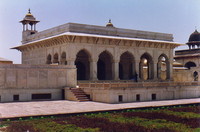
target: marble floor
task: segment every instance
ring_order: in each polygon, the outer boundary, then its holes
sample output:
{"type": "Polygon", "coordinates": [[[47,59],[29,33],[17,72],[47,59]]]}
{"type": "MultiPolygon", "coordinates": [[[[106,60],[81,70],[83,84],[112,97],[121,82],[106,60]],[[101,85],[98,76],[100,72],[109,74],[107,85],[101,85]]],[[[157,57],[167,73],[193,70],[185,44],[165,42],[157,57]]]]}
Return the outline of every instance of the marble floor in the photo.
{"type": "Polygon", "coordinates": [[[196,103],[200,103],[200,98],[195,98],[193,99],[187,99],[171,100],[159,101],[139,102],[128,103],[112,104],[102,103],[89,101],[87,102],[80,102],[64,100],[54,101],[46,101],[26,102],[20,102],[4,103],[0,103],[0,118],[13,118],[18,117],[35,116],[65,114],[77,113],[92,112],[101,111],[116,110],[134,108],[150,107],[163,106],[174,105],[185,104],[196,103]]]}

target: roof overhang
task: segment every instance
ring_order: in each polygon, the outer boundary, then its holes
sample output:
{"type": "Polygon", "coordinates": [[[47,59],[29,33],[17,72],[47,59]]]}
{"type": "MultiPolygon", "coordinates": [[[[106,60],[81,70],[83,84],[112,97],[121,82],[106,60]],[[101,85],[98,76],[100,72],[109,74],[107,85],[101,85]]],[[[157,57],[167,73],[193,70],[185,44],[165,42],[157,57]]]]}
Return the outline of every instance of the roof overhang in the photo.
{"type": "Polygon", "coordinates": [[[175,47],[181,46],[186,44],[183,44],[171,41],[154,40],[148,39],[131,38],[127,37],[111,36],[102,35],[94,34],[81,33],[71,32],[70,32],[66,32],[58,35],[56,35],[49,37],[48,37],[38,40],[26,43],[19,46],[17,46],[10,49],[16,49],[21,50],[19,49],[27,46],[35,45],[37,43],[47,41],[53,39],[60,38],[58,37],[73,36],[88,37],[98,38],[111,39],[122,40],[135,41],[148,42],[159,43],[163,43],[167,44],[172,45],[175,47]]]}

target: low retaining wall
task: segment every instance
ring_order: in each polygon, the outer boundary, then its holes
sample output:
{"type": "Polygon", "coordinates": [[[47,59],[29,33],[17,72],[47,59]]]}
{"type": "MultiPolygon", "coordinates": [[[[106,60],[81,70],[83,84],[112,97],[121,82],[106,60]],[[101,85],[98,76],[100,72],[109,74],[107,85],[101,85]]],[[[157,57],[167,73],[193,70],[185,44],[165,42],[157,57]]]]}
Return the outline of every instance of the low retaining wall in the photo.
{"type": "Polygon", "coordinates": [[[142,101],[163,100],[181,99],[184,98],[195,98],[200,97],[200,83],[198,82],[142,82],[135,83],[133,82],[117,82],[111,83],[113,82],[95,83],[89,83],[79,82],[78,84],[80,88],[82,88],[86,94],[90,95],[91,99],[94,101],[110,103],[116,103],[131,102],[142,101]]]}
{"type": "Polygon", "coordinates": [[[76,86],[77,81],[76,80],[76,70],[75,66],[63,66],[59,65],[55,66],[51,65],[30,65],[18,64],[20,65],[12,64],[2,65],[4,64],[0,65],[0,102],[22,101],[28,101],[33,100],[33,98],[37,100],[37,96],[39,100],[42,95],[41,99],[45,99],[44,95],[45,97],[46,95],[46,99],[53,99],[53,100],[62,98],[62,89],[65,87],[72,87],[76,86]]]}

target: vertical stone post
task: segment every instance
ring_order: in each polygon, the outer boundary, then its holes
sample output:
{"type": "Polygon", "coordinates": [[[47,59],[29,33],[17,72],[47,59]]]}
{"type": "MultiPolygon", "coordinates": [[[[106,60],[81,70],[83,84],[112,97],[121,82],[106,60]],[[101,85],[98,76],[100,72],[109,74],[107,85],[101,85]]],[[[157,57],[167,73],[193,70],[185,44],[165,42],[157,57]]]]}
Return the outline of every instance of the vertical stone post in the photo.
{"type": "Polygon", "coordinates": [[[138,76],[137,80],[138,78],[138,81],[141,80],[140,75],[140,67],[139,63],[140,65],[140,60],[136,60],[135,63],[135,74],[136,72],[138,76]]]}
{"type": "Polygon", "coordinates": [[[98,80],[97,77],[97,60],[92,60],[90,63],[90,80],[98,80]]]}
{"type": "Polygon", "coordinates": [[[34,23],[34,31],[36,31],[36,23],[34,23]]]}
{"type": "MultiPolygon", "coordinates": [[[[135,76],[136,72],[136,62],[134,61],[132,61],[132,68],[131,66],[132,70],[132,75],[135,76]]],[[[138,72],[137,73],[138,75],[138,72]]]]}
{"type": "Polygon", "coordinates": [[[152,66],[153,64],[153,68],[150,70],[153,70],[153,72],[150,72],[153,74],[152,78],[153,76],[153,80],[158,80],[157,73],[157,59],[155,60],[153,60],[152,64],[153,62],[152,66]]]}
{"type": "MultiPolygon", "coordinates": [[[[158,80],[161,80],[161,74],[162,74],[161,70],[162,60],[159,60],[157,64],[157,76],[158,80]]],[[[167,64],[166,63],[166,65],[167,65],[167,64]]]]}
{"type": "Polygon", "coordinates": [[[28,23],[26,23],[26,30],[28,30],[28,23]]]}
{"type": "Polygon", "coordinates": [[[173,57],[173,49],[171,49],[169,55],[169,74],[168,72],[169,76],[169,80],[173,80],[173,60],[174,62],[173,57]]]}
{"type": "Polygon", "coordinates": [[[25,31],[25,25],[23,23],[23,31],[25,31]]]}
{"type": "Polygon", "coordinates": [[[113,63],[113,73],[112,71],[113,75],[113,79],[115,80],[119,80],[119,60],[115,60],[113,63]]]}

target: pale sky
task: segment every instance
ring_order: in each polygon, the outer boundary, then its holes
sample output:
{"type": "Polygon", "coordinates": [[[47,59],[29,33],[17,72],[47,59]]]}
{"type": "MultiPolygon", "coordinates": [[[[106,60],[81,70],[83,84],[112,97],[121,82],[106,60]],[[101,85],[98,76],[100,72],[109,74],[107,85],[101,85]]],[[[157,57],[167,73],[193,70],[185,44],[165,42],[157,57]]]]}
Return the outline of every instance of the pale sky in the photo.
{"type": "MultiPolygon", "coordinates": [[[[184,44],[187,43],[189,37],[192,32],[194,32],[195,28],[200,32],[200,0],[0,0],[0,57],[2,57],[14,61],[14,63],[21,63],[21,53],[16,50],[12,50],[9,48],[21,45],[22,31],[22,25],[18,22],[22,20],[27,13],[29,8],[36,19],[40,21],[37,25],[37,30],[40,31],[70,22],[77,23],[105,26],[110,18],[115,27],[122,28],[139,30],[157,32],[169,33],[173,34],[175,42],[179,42],[184,44]]],[[[182,47],[178,49],[182,49],[186,47],[182,47]]]]}

